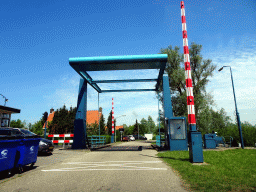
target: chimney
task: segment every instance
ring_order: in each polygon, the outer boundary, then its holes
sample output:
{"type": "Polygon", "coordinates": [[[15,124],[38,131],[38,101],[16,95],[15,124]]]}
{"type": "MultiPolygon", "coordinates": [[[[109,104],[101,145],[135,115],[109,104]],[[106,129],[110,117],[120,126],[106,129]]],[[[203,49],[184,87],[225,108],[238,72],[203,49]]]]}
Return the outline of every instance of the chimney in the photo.
{"type": "Polygon", "coordinates": [[[102,113],[102,107],[99,107],[99,112],[102,113]]]}
{"type": "Polygon", "coordinates": [[[50,112],[51,114],[54,110],[52,107],[50,110],[50,112]]]}

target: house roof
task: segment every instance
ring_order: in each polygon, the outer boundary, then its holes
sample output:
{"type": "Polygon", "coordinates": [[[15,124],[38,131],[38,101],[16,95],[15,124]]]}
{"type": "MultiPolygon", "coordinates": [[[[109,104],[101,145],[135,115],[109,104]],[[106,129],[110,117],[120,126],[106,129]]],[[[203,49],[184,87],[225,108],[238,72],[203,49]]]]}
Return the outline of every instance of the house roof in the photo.
{"type": "Polygon", "coordinates": [[[88,110],[86,114],[86,122],[87,124],[91,124],[95,123],[95,120],[98,124],[100,118],[101,118],[102,113],[100,112],[97,111],[99,110],[88,110]]]}
{"type": "Polygon", "coordinates": [[[120,130],[118,129],[123,128],[123,126],[116,126],[116,130],[120,130]]]}
{"type": "Polygon", "coordinates": [[[20,113],[20,109],[13,108],[0,105],[0,113],[20,113]]]}
{"type": "MultiPolygon", "coordinates": [[[[95,120],[98,124],[100,118],[101,118],[102,113],[100,112],[97,111],[99,110],[88,110],[86,114],[86,122],[87,124],[91,124],[95,123],[95,120]]],[[[53,119],[55,111],[51,112],[53,113],[50,113],[47,119],[48,122],[51,122],[53,119]]],[[[43,126],[44,129],[45,125],[45,123],[43,126]]],[[[48,124],[47,127],[48,129],[48,124]]]]}

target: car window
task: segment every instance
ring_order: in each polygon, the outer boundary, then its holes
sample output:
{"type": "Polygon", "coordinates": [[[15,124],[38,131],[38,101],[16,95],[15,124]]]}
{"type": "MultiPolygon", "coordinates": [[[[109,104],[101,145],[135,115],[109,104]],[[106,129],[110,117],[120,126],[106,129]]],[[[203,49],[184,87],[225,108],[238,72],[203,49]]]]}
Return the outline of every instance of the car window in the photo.
{"type": "Polygon", "coordinates": [[[21,132],[28,135],[36,135],[36,134],[31,132],[27,130],[21,129],[21,132]]]}
{"type": "Polygon", "coordinates": [[[13,128],[12,133],[12,135],[24,135],[18,130],[14,130],[13,128]]]}
{"type": "Polygon", "coordinates": [[[11,131],[9,130],[0,130],[0,135],[11,135],[11,131]]]}

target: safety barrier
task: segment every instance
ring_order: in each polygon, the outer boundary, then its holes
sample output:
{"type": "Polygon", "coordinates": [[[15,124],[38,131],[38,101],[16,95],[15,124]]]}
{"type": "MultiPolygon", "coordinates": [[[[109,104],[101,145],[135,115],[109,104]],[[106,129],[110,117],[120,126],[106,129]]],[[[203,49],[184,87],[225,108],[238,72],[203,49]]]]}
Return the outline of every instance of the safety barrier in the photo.
{"type": "MultiPolygon", "coordinates": [[[[63,143],[63,148],[67,142],[69,144],[74,142],[72,141],[74,140],[65,140],[66,137],[71,138],[69,137],[74,137],[74,134],[51,134],[53,135],[48,135],[48,137],[51,137],[54,144],[63,143]],[[64,140],[54,140],[54,138],[58,138],[60,137],[64,138],[64,140]]],[[[92,135],[93,136],[88,136],[89,143],[92,148],[94,147],[98,147],[106,144],[106,136],[102,136],[92,135]]]]}
{"type": "Polygon", "coordinates": [[[67,136],[68,137],[71,138],[69,137],[74,137],[74,134],[51,134],[53,135],[49,135],[47,136],[52,138],[53,145],[54,144],[63,143],[63,149],[65,147],[65,143],[69,143],[67,144],[73,143],[73,140],[65,140],[67,136]],[[54,140],[54,136],[55,138],[58,137],[56,138],[60,137],[64,137],[64,140],[54,140]]]}

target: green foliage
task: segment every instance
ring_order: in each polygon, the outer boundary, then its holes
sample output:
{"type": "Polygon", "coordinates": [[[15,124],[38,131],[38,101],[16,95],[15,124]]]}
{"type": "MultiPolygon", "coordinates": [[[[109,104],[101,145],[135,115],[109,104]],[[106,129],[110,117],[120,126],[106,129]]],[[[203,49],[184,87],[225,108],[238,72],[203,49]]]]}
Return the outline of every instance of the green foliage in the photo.
{"type": "Polygon", "coordinates": [[[100,119],[100,135],[105,135],[106,134],[105,123],[105,119],[103,115],[103,113],[100,119]]]}
{"type": "Polygon", "coordinates": [[[24,123],[19,119],[15,120],[12,120],[10,123],[10,127],[17,128],[21,128],[25,127],[24,123]]]}
{"type": "MultiPolygon", "coordinates": [[[[112,110],[111,110],[108,117],[107,126],[107,133],[108,135],[112,135],[112,110]]],[[[114,120],[114,125],[115,127],[116,120],[114,120]]]]}
{"type": "MultiPolygon", "coordinates": [[[[220,136],[224,136],[226,140],[229,136],[233,137],[232,147],[233,146],[238,146],[238,143],[241,143],[240,138],[239,132],[238,125],[233,123],[228,123],[227,126],[222,127],[221,129],[217,130],[217,135],[220,136]]],[[[255,146],[256,140],[256,127],[247,122],[243,123],[241,123],[242,134],[243,136],[244,146],[248,146],[247,147],[251,146],[255,146]]]]}
{"type": "Polygon", "coordinates": [[[158,157],[162,159],[170,165],[174,170],[177,173],[181,176],[184,183],[183,186],[189,190],[198,191],[255,191],[256,185],[256,167],[251,165],[256,165],[256,151],[247,149],[232,149],[234,150],[218,151],[203,151],[204,160],[208,165],[195,166],[189,162],[189,151],[172,151],[161,153],[157,153],[158,157]]]}
{"type": "MultiPolygon", "coordinates": [[[[201,117],[203,115],[202,111],[205,111],[205,108],[213,103],[212,97],[206,92],[206,86],[209,81],[209,77],[213,76],[213,72],[217,67],[211,63],[211,59],[204,60],[201,54],[202,46],[194,43],[192,43],[190,47],[190,56],[191,74],[193,82],[193,91],[194,95],[195,111],[197,121],[200,125],[201,117]]],[[[184,63],[183,56],[180,52],[180,48],[176,46],[173,50],[171,45],[167,48],[163,49],[159,52],[163,53],[168,54],[168,64],[166,70],[168,74],[169,78],[172,97],[172,101],[173,111],[175,116],[183,116],[187,117],[187,103],[186,88],[184,63]]],[[[164,99],[161,97],[161,102],[164,99]]],[[[160,93],[162,90],[160,88],[160,93]]]]}
{"type": "Polygon", "coordinates": [[[140,122],[141,127],[142,126],[145,126],[145,133],[149,133],[148,121],[144,118],[142,118],[140,122]]]}
{"type": "Polygon", "coordinates": [[[153,133],[153,130],[154,132],[156,125],[155,127],[155,123],[150,115],[149,117],[148,115],[148,121],[147,122],[148,126],[147,124],[148,128],[148,133],[153,133]]]}
{"type": "Polygon", "coordinates": [[[107,133],[108,135],[112,135],[112,110],[111,110],[108,117],[107,126],[107,133]]]}
{"type": "Polygon", "coordinates": [[[42,136],[44,133],[43,125],[42,122],[44,122],[40,120],[36,122],[32,125],[32,126],[30,130],[32,132],[38,135],[42,136]]]}
{"type": "Polygon", "coordinates": [[[88,125],[87,123],[86,128],[86,130],[88,135],[99,135],[99,125],[96,120],[95,123],[88,125]]]}
{"type": "Polygon", "coordinates": [[[134,133],[134,129],[135,129],[134,125],[131,125],[131,126],[124,128],[124,132],[123,135],[133,135],[134,133]]]}
{"type": "Polygon", "coordinates": [[[60,134],[69,133],[73,133],[74,129],[74,123],[76,112],[77,109],[75,108],[70,107],[70,110],[68,111],[65,105],[61,108],[56,110],[54,114],[54,116],[52,122],[48,124],[49,132],[51,134],[60,134]]]}

